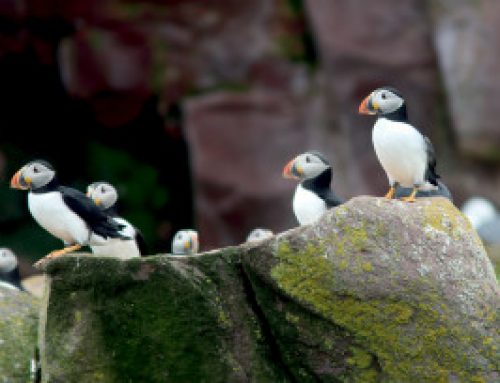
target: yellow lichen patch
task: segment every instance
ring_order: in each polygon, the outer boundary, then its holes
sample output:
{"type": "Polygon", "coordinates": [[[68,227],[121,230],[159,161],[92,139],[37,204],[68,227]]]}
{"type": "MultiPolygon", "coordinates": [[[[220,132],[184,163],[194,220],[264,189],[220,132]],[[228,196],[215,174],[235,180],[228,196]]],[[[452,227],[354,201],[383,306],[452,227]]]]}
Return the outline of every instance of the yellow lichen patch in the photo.
{"type": "Polygon", "coordinates": [[[371,263],[369,262],[363,262],[361,266],[364,271],[367,272],[371,272],[373,269],[373,267],[371,263]]]}
{"type": "MultiPolygon", "coordinates": [[[[358,297],[354,291],[336,291],[334,267],[328,260],[320,256],[323,250],[310,245],[303,251],[295,251],[286,243],[282,243],[278,250],[278,264],[271,270],[271,274],[282,291],[326,319],[350,332],[360,345],[359,349],[366,354],[375,356],[388,381],[408,381],[431,382],[446,381],[452,373],[464,381],[469,381],[472,376],[479,376],[477,368],[469,368],[467,350],[470,345],[471,339],[461,326],[450,319],[447,312],[443,311],[439,294],[422,296],[422,303],[412,303],[387,299],[370,299],[358,297]]],[[[369,366],[364,373],[366,381],[373,381],[378,372],[369,366]]],[[[353,366],[359,366],[360,360],[353,355],[345,361],[353,366]]],[[[362,366],[368,364],[367,359],[360,358],[362,366]]],[[[354,381],[362,381],[358,376],[354,381]]]]}
{"type": "Polygon", "coordinates": [[[459,234],[465,230],[464,225],[468,225],[467,221],[451,202],[446,199],[435,199],[431,203],[422,205],[424,216],[424,224],[431,227],[436,230],[446,233],[456,239],[461,235],[459,234]]]}

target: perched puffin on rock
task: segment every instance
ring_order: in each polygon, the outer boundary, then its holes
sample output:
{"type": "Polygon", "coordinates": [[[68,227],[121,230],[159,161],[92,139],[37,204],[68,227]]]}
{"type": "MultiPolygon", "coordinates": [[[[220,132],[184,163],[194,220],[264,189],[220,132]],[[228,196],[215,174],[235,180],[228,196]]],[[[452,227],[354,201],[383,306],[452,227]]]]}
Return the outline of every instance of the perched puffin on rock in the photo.
{"type": "Polygon", "coordinates": [[[5,287],[10,289],[25,290],[22,286],[20,276],[17,257],[10,249],[6,248],[0,248],[0,286],[5,287]]]}
{"type": "Polygon", "coordinates": [[[123,226],[123,229],[119,232],[124,236],[131,239],[108,239],[106,245],[91,246],[93,253],[97,255],[116,257],[123,259],[128,259],[147,255],[147,247],[143,236],[141,232],[126,220],[118,216],[116,209],[116,204],[118,200],[118,192],[114,186],[106,182],[96,182],[91,184],[87,188],[87,196],[92,199],[97,206],[105,213],[114,219],[116,223],[123,226]]]}
{"type": "Polygon", "coordinates": [[[47,259],[57,257],[72,251],[76,251],[85,245],[105,245],[108,238],[130,239],[119,232],[124,228],[97,207],[93,201],[80,191],[60,185],[57,179],[55,170],[47,161],[37,160],[27,164],[14,174],[11,180],[11,188],[23,190],[29,190],[28,199],[28,207],[35,220],[47,231],[64,242],[66,247],[61,250],[54,251],[40,260],[35,264],[39,265],[47,259]]]}
{"type": "Polygon", "coordinates": [[[186,230],[181,230],[176,233],[172,241],[172,254],[177,255],[194,255],[198,253],[199,249],[199,240],[197,231],[189,229],[184,229],[186,230]]]}
{"type": "Polygon", "coordinates": [[[328,208],[337,206],[343,203],[342,199],[335,195],[330,186],[332,178],[332,170],[330,164],[321,153],[314,151],[310,151],[299,155],[289,162],[285,167],[283,171],[283,177],[296,180],[301,181],[297,186],[293,199],[293,211],[300,225],[304,225],[312,223],[319,219],[326,211],[328,208]]]}
{"type": "Polygon", "coordinates": [[[410,195],[402,200],[409,202],[414,202],[418,190],[428,191],[437,189],[439,176],[436,172],[436,159],[434,149],[429,139],[423,135],[413,126],[408,121],[406,103],[402,96],[395,88],[383,87],[375,90],[363,100],[359,107],[359,114],[378,115],[378,118],[374,126],[372,136],[375,152],[388,177],[390,188],[385,197],[391,199],[395,197],[397,188],[401,186],[413,189],[410,195]]]}
{"type": "Polygon", "coordinates": [[[272,237],[274,235],[272,231],[268,229],[260,228],[254,228],[248,235],[246,239],[246,242],[259,242],[272,237]]]}

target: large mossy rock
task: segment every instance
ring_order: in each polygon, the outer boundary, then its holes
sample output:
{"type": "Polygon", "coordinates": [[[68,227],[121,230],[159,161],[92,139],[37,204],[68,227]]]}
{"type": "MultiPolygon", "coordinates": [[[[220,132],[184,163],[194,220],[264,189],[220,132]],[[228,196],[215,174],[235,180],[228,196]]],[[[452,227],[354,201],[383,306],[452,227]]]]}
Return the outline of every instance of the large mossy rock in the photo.
{"type": "Polygon", "coordinates": [[[0,286],[0,382],[10,383],[27,382],[31,380],[31,361],[35,355],[38,321],[39,302],[27,293],[9,289],[0,286]]]}
{"type": "Polygon", "coordinates": [[[423,199],[414,204],[360,196],[332,210],[318,224],[294,229],[264,242],[223,249],[189,258],[162,256],[126,261],[82,255],[55,259],[46,266],[49,280],[40,336],[43,381],[48,382],[432,382],[496,382],[499,378],[499,290],[491,264],[477,235],[460,212],[444,199],[423,199]]]}

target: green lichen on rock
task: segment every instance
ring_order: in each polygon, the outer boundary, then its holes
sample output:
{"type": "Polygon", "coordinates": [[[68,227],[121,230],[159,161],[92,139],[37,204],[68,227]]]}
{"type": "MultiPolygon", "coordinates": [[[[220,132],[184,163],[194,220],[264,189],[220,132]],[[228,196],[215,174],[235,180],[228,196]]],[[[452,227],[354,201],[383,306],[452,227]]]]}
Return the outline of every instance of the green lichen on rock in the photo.
{"type": "Polygon", "coordinates": [[[37,321],[39,302],[29,294],[0,287],[0,382],[27,382],[30,378],[30,363],[35,354],[37,327],[37,321]]]}
{"type": "MultiPolygon", "coordinates": [[[[375,356],[382,371],[378,376],[375,369],[371,371],[372,381],[377,378],[383,381],[447,381],[453,377],[463,381],[478,379],[489,381],[499,366],[498,334],[490,329],[489,336],[467,323],[456,307],[451,307],[432,280],[409,283],[399,293],[399,298],[389,294],[367,298],[360,290],[338,282],[345,282],[346,264],[354,264],[365,258],[362,251],[369,251],[381,241],[376,235],[376,225],[360,218],[355,221],[363,223],[352,229],[346,229],[346,219],[341,220],[339,234],[330,237],[331,243],[311,237],[306,247],[291,247],[286,241],[282,241],[277,248],[278,261],[271,270],[271,276],[284,293],[335,324],[344,328],[362,345],[362,351],[375,356]],[[351,247],[349,252],[344,251],[346,244],[364,244],[351,247]],[[332,256],[324,257],[326,249],[333,249],[332,256]]],[[[428,206],[424,205],[424,221],[455,239],[468,232],[455,208],[448,207],[441,200],[428,206]],[[449,212],[440,210],[445,205],[449,212]]],[[[489,314],[491,323],[498,324],[494,306],[489,314]]],[[[335,220],[339,216],[345,217],[348,207],[343,206],[344,212],[331,213],[335,220]]],[[[375,270],[381,264],[376,264],[365,269],[375,270]]],[[[366,376],[356,381],[368,381],[366,376]]],[[[351,278],[357,274],[351,270],[351,278]]]]}
{"type": "Polygon", "coordinates": [[[240,381],[246,375],[255,376],[258,381],[279,381],[280,373],[266,359],[266,346],[257,340],[259,326],[253,319],[242,294],[235,263],[225,261],[226,256],[221,251],[216,257],[208,255],[202,258],[173,258],[157,256],[123,262],[116,259],[85,256],[60,258],[49,264],[47,270],[50,276],[49,295],[46,304],[46,317],[41,336],[43,346],[42,371],[44,381],[87,382],[215,382],[240,381]],[[249,360],[242,360],[241,355],[248,356],[249,360]]]}
{"type": "Polygon", "coordinates": [[[499,287],[484,249],[459,211],[443,199],[423,199],[413,204],[366,197],[351,200],[339,208],[331,210],[315,225],[301,227],[264,241],[219,250],[193,257],[158,256],[126,261],[85,256],[69,256],[51,261],[47,266],[49,281],[40,328],[40,344],[44,382],[126,382],[137,381],[160,382],[448,382],[497,382],[499,375],[499,287]]]}

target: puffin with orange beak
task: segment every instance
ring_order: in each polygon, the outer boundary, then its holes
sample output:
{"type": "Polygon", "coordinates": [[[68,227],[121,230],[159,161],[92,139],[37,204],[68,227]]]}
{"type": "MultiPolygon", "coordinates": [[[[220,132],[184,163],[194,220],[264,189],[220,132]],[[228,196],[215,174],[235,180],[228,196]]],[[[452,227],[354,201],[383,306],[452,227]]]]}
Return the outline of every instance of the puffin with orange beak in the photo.
{"type": "Polygon", "coordinates": [[[283,177],[300,181],[296,188],[292,205],[294,213],[300,225],[304,225],[314,223],[325,213],[328,208],[337,206],[343,203],[343,200],[338,197],[331,189],[332,169],[329,163],[321,153],[314,151],[310,151],[299,155],[289,162],[285,167],[283,171],[283,177]]]}
{"type": "Polygon", "coordinates": [[[92,252],[97,255],[103,256],[116,257],[122,259],[128,259],[147,255],[147,248],[145,240],[141,232],[129,222],[118,215],[116,206],[118,201],[118,193],[115,187],[109,183],[101,181],[90,184],[87,188],[87,196],[92,199],[97,206],[105,213],[111,217],[115,222],[124,227],[119,233],[131,239],[117,240],[110,237],[105,245],[91,246],[92,252]]]}
{"type": "Polygon", "coordinates": [[[37,262],[37,266],[50,258],[54,258],[79,249],[85,245],[94,245],[105,244],[108,238],[127,238],[119,232],[123,227],[102,211],[84,194],[79,191],[59,184],[54,168],[47,161],[37,160],[29,163],[16,172],[11,180],[11,187],[20,190],[29,190],[28,197],[28,207],[35,221],[47,231],[64,242],[65,249],[54,251],[37,262]]]}
{"type": "Polygon", "coordinates": [[[363,100],[359,107],[359,114],[377,115],[378,117],[373,129],[372,138],[376,154],[388,178],[390,188],[385,197],[391,199],[395,197],[399,186],[411,189],[411,193],[402,200],[413,203],[419,191],[427,191],[438,190],[438,181],[440,177],[436,172],[436,158],[434,149],[429,139],[423,135],[413,126],[408,122],[407,111],[405,100],[395,88],[383,87],[375,90],[363,100]]]}
{"type": "Polygon", "coordinates": [[[181,230],[176,233],[172,241],[172,255],[194,255],[198,253],[199,249],[199,240],[197,231],[189,229],[184,229],[186,230],[181,230]]]}

